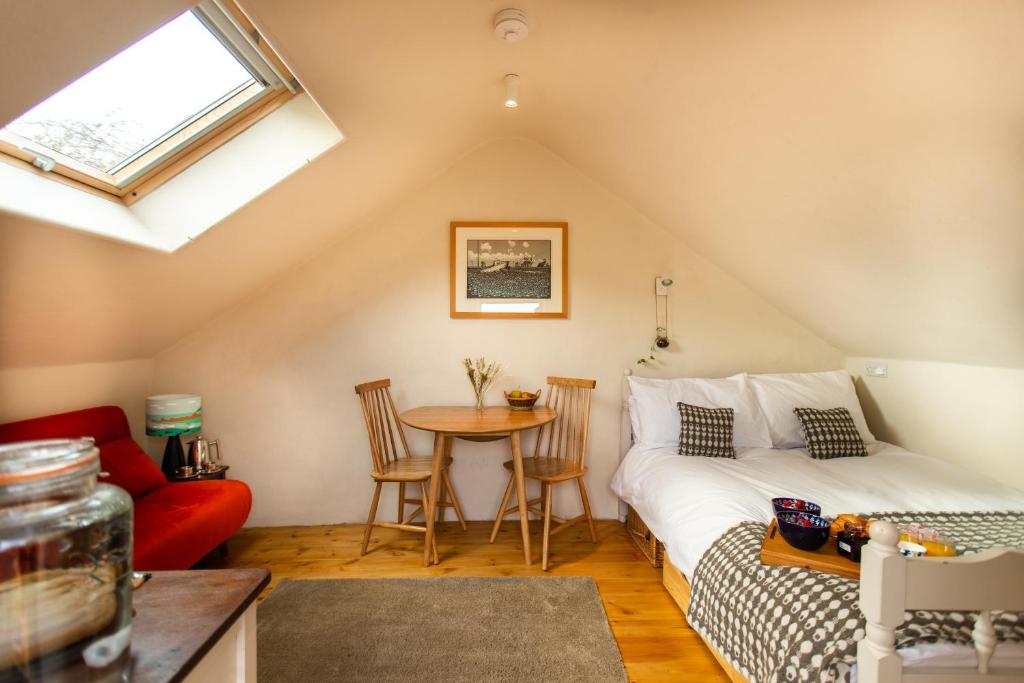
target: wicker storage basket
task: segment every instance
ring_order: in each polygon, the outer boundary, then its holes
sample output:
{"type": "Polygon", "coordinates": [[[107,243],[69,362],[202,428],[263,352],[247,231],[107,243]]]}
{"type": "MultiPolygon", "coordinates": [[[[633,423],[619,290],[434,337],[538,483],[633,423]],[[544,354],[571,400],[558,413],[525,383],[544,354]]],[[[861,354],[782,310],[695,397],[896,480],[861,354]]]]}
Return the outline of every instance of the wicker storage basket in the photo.
{"type": "Polygon", "coordinates": [[[647,558],[653,567],[659,568],[663,566],[664,556],[664,544],[659,541],[648,528],[639,515],[632,507],[628,507],[626,523],[628,534],[638,548],[647,558]]]}

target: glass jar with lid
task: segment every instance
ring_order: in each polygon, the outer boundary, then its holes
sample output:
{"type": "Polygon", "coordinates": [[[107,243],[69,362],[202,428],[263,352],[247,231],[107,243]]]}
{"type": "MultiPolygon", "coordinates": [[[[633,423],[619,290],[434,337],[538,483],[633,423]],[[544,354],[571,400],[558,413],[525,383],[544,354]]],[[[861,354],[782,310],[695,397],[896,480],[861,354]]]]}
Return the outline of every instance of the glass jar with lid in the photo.
{"type": "Polygon", "coordinates": [[[126,681],[129,669],[131,622],[132,499],[122,488],[96,482],[99,471],[98,450],[90,438],[23,442],[0,446],[0,682],[126,681]]]}

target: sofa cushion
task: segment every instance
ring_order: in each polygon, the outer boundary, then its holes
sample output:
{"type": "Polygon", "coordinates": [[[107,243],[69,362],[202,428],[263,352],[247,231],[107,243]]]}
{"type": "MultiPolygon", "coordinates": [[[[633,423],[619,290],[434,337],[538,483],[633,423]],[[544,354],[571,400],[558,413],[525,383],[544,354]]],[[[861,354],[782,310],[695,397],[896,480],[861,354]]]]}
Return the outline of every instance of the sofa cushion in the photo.
{"type": "Polygon", "coordinates": [[[251,509],[252,497],[247,485],[237,480],[220,480],[170,483],[135,501],[134,530],[134,569],[139,570],[168,570],[187,569],[226,540],[243,525],[251,509]]]}
{"type": "Polygon", "coordinates": [[[135,442],[130,438],[122,438],[102,445],[100,449],[101,470],[109,475],[100,479],[105,483],[113,484],[125,489],[134,499],[145,495],[167,483],[165,475],[135,442]]]}

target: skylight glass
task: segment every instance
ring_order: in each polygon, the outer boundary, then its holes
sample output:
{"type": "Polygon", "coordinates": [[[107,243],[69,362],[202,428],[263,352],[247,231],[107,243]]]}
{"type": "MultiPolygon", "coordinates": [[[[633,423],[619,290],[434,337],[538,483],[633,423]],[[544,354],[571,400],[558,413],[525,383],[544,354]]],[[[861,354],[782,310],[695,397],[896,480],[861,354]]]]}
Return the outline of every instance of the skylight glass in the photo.
{"type": "Polygon", "coordinates": [[[266,88],[192,12],[186,12],[78,79],[6,126],[4,130],[40,147],[39,152],[54,151],[100,172],[114,173],[152,149],[208,116],[210,124],[234,110],[235,99],[251,100],[266,88]]]}

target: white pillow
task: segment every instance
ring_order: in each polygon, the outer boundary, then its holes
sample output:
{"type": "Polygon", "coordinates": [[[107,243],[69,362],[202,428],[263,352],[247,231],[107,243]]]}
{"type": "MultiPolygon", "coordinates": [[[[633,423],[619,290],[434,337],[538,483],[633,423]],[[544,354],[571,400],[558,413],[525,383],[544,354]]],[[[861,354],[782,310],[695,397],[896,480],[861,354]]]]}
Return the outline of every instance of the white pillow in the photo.
{"type": "Polygon", "coordinates": [[[843,407],[849,411],[865,444],[875,443],[876,439],[869,430],[856,394],[852,378],[845,369],[827,372],[807,373],[750,375],[749,382],[757,399],[768,426],[774,448],[799,448],[805,445],[800,423],[793,411],[796,407],[823,409],[843,407]]]}
{"type": "Polygon", "coordinates": [[[757,400],[750,388],[745,373],[722,379],[686,378],[674,379],[661,379],[628,377],[630,392],[629,406],[631,423],[636,443],[651,447],[667,447],[679,445],[681,419],[677,404],[681,402],[705,408],[733,408],[734,414],[733,447],[754,447],[771,448],[771,439],[767,424],[757,404],[757,400]]]}

